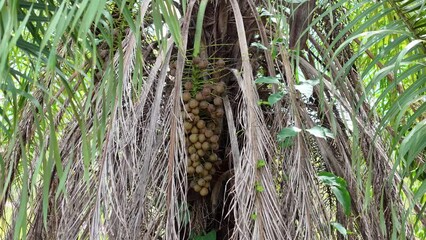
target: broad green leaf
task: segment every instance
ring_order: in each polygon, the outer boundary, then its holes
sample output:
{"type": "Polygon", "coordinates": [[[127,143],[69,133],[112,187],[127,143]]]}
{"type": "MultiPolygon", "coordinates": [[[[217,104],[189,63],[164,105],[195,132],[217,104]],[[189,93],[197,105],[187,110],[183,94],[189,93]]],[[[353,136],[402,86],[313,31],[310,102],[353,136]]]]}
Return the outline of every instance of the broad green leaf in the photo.
{"type": "Polygon", "coordinates": [[[201,36],[204,24],[203,26],[204,15],[208,1],[209,0],[202,0],[199,7],[196,24],[195,35],[194,44],[194,48],[193,55],[197,57],[200,51],[201,37],[201,36]]]}
{"type": "Polygon", "coordinates": [[[293,126],[294,127],[288,127],[281,130],[277,135],[277,140],[281,142],[282,141],[286,140],[287,138],[296,136],[300,131],[301,133],[301,129],[298,128],[293,126]]]}
{"type": "Polygon", "coordinates": [[[329,129],[319,126],[314,126],[314,127],[310,129],[306,129],[306,131],[315,136],[321,138],[326,139],[328,137],[335,139],[333,134],[329,129]]]}
{"type": "Polygon", "coordinates": [[[214,230],[213,230],[208,233],[204,235],[200,236],[198,236],[194,237],[194,240],[215,240],[217,239],[216,235],[216,231],[214,230]]]}
{"type": "Polygon", "coordinates": [[[262,160],[258,160],[257,164],[257,168],[261,168],[265,166],[266,166],[266,161],[261,159],[262,160]]]}
{"type": "Polygon", "coordinates": [[[268,97],[268,101],[270,105],[272,105],[276,103],[281,100],[284,96],[284,93],[282,92],[278,92],[273,94],[272,94],[268,97]]]}
{"type": "Polygon", "coordinates": [[[255,83],[259,84],[263,83],[272,84],[278,84],[282,83],[280,82],[278,77],[274,77],[268,76],[269,77],[262,76],[264,77],[261,77],[255,80],[255,83]]]}
{"type": "Polygon", "coordinates": [[[318,80],[300,80],[300,83],[296,85],[295,84],[295,89],[299,91],[299,92],[307,97],[311,97],[313,93],[313,87],[321,82],[318,80]]]}
{"type": "Polygon", "coordinates": [[[331,225],[343,235],[346,237],[347,235],[347,231],[345,227],[339,223],[337,222],[332,222],[331,225]]]}
{"type": "Polygon", "coordinates": [[[318,175],[318,179],[325,184],[329,186],[339,202],[343,207],[344,211],[347,216],[349,216],[351,208],[351,198],[349,193],[347,189],[347,185],[345,180],[329,172],[320,172],[318,175]]]}

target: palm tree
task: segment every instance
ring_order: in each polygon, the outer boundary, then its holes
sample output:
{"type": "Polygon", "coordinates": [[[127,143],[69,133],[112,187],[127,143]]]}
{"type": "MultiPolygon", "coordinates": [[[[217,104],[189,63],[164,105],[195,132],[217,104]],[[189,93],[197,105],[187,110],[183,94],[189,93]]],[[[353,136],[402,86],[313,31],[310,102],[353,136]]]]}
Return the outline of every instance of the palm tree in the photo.
{"type": "Polygon", "coordinates": [[[425,1],[306,1],[204,0],[175,1],[169,0],[137,1],[45,1],[0,1],[0,71],[1,75],[0,136],[0,237],[10,239],[271,239],[410,239],[424,237],[425,217],[425,90],[425,1]]]}

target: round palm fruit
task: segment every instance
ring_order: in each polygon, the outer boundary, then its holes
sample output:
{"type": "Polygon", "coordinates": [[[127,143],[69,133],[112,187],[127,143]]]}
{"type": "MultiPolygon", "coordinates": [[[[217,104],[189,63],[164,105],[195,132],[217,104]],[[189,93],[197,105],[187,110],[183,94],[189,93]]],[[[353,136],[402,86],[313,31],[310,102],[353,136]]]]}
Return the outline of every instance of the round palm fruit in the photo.
{"type": "Polygon", "coordinates": [[[190,131],[191,130],[193,126],[190,122],[186,121],[184,123],[184,128],[186,131],[190,131]]]}
{"type": "Polygon", "coordinates": [[[203,189],[202,188],[200,185],[196,184],[195,184],[193,188],[195,190],[193,191],[199,192],[203,189]]]}
{"type": "Polygon", "coordinates": [[[196,99],[191,99],[188,104],[189,104],[189,107],[193,109],[197,107],[198,107],[199,103],[196,99]]]}
{"type": "Polygon", "coordinates": [[[208,188],[204,187],[202,187],[199,192],[201,196],[207,196],[208,194],[208,188]]]}
{"type": "Polygon", "coordinates": [[[191,166],[192,164],[192,160],[189,158],[187,158],[187,166],[191,166]]]}
{"type": "Polygon", "coordinates": [[[193,61],[193,65],[198,65],[202,60],[199,56],[195,56],[197,57],[194,57],[192,63],[193,61]]]}
{"type": "Polygon", "coordinates": [[[207,128],[202,128],[204,129],[200,129],[199,132],[200,134],[204,134],[204,133],[206,129],[207,128]]]}
{"type": "Polygon", "coordinates": [[[190,185],[191,189],[192,188],[198,183],[194,180],[191,180],[190,185]]]}
{"type": "MultiPolygon", "coordinates": [[[[204,132],[205,137],[209,138],[213,136],[214,134],[212,130],[210,129],[206,129],[205,134],[204,132]]],[[[208,125],[209,127],[209,124],[208,125]]]]}
{"type": "Polygon", "coordinates": [[[192,164],[192,165],[194,168],[194,169],[201,164],[200,161],[194,161],[192,164]]]}
{"type": "Polygon", "coordinates": [[[225,65],[225,61],[222,59],[218,59],[216,62],[216,66],[220,67],[224,67],[225,65]]]}
{"type": "MultiPolygon", "coordinates": [[[[200,120],[200,116],[197,115],[199,114],[195,115],[194,116],[193,121],[196,122],[198,122],[200,120]]],[[[198,111],[198,113],[199,113],[199,112],[198,111]]],[[[194,114],[195,114],[195,113],[194,112],[194,114]]]]}
{"type": "Polygon", "coordinates": [[[204,86],[203,90],[202,88],[202,95],[205,97],[209,96],[211,93],[211,88],[207,86],[204,86]]]}
{"type": "Polygon", "coordinates": [[[187,167],[187,173],[190,174],[194,174],[195,172],[195,168],[191,166],[187,167]]]}
{"type": "Polygon", "coordinates": [[[212,180],[212,175],[208,174],[210,175],[208,175],[204,177],[203,177],[206,182],[208,182],[212,180]]]}
{"type": "Polygon", "coordinates": [[[218,108],[217,110],[216,108],[215,116],[218,118],[220,118],[224,116],[224,109],[222,108],[218,108]]]}
{"type": "Polygon", "coordinates": [[[195,154],[191,154],[190,159],[194,162],[200,161],[199,160],[200,158],[198,154],[194,153],[195,154]]]}
{"type": "Polygon", "coordinates": [[[190,142],[192,143],[196,143],[198,140],[198,134],[191,134],[189,137],[190,142]]]}
{"type": "Polygon", "coordinates": [[[205,186],[203,185],[207,182],[202,178],[200,178],[197,182],[198,185],[203,186],[205,186]]]}
{"type": "Polygon", "coordinates": [[[213,104],[209,104],[207,108],[207,110],[211,113],[213,113],[216,109],[214,105],[213,104]]]}
{"type": "Polygon", "coordinates": [[[214,143],[212,144],[211,145],[211,149],[215,151],[219,149],[219,144],[218,143],[214,143]]]}
{"type": "Polygon", "coordinates": [[[205,151],[210,150],[210,146],[209,142],[203,142],[202,145],[202,149],[205,151]]]}
{"type": "Polygon", "coordinates": [[[202,149],[202,144],[200,142],[196,142],[194,145],[196,149],[202,149]]]}
{"type": "Polygon", "coordinates": [[[204,165],[204,169],[209,170],[211,170],[213,166],[212,163],[208,162],[205,162],[204,165]]]}
{"type": "Polygon", "coordinates": [[[199,115],[200,111],[198,107],[197,107],[193,109],[192,110],[191,112],[196,115],[199,115]]]}
{"type": "Polygon", "coordinates": [[[198,67],[201,69],[205,69],[207,68],[209,63],[207,59],[202,59],[201,62],[198,63],[198,67]]]}
{"type": "Polygon", "coordinates": [[[204,109],[203,110],[208,108],[209,103],[206,101],[201,101],[199,105],[200,109],[204,109]]]}
{"type": "Polygon", "coordinates": [[[223,101],[221,97],[215,97],[213,101],[214,105],[219,106],[221,106],[223,103],[223,101]]]}
{"type": "Polygon", "coordinates": [[[209,175],[209,171],[205,169],[204,169],[200,175],[202,175],[204,177],[208,175],[209,175]]]}
{"type": "Polygon", "coordinates": [[[205,135],[203,134],[199,134],[198,139],[198,140],[200,143],[204,143],[206,139],[205,135]]]}
{"type": "Polygon", "coordinates": [[[192,146],[188,147],[188,152],[189,154],[193,154],[196,153],[197,149],[196,150],[195,146],[191,145],[192,146]]]}
{"type": "Polygon", "coordinates": [[[184,106],[185,111],[190,111],[191,110],[189,106],[189,103],[185,103],[184,106]]]}
{"type": "Polygon", "coordinates": [[[195,170],[197,174],[198,173],[202,173],[204,170],[203,166],[201,164],[197,166],[195,170]]]}
{"type": "Polygon", "coordinates": [[[224,93],[225,92],[225,88],[226,84],[222,81],[220,83],[219,81],[216,85],[214,90],[220,95],[224,93]]]}
{"type": "Polygon", "coordinates": [[[197,149],[197,153],[199,157],[204,157],[205,155],[205,151],[203,149],[199,149],[198,151],[197,149]]]}
{"type": "Polygon", "coordinates": [[[210,186],[210,181],[207,181],[204,186],[204,187],[209,188],[210,186]]]}
{"type": "Polygon", "coordinates": [[[192,97],[191,96],[191,95],[189,91],[185,91],[182,96],[184,102],[186,103],[190,101],[192,97]]]}
{"type": "Polygon", "coordinates": [[[202,93],[200,92],[199,92],[195,95],[195,99],[198,101],[200,101],[204,100],[204,97],[202,93]]]}
{"type": "Polygon", "coordinates": [[[193,127],[192,127],[190,132],[193,134],[198,134],[199,133],[199,129],[195,126],[193,127]]]}
{"type": "Polygon", "coordinates": [[[189,81],[184,84],[184,89],[187,90],[191,90],[193,86],[192,82],[189,82],[189,81]]]}
{"type": "Polygon", "coordinates": [[[212,136],[211,136],[209,140],[210,140],[211,143],[217,143],[219,140],[219,136],[218,135],[214,135],[212,136]]]}
{"type": "Polygon", "coordinates": [[[197,128],[201,129],[206,127],[206,124],[204,120],[199,120],[196,125],[197,127],[197,128]]]}
{"type": "Polygon", "coordinates": [[[210,171],[210,175],[214,175],[216,171],[215,167],[214,169],[213,167],[210,171]]]}
{"type": "Polygon", "coordinates": [[[207,128],[213,130],[216,128],[216,124],[214,122],[210,122],[207,124],[207,128]]]}
{"type": "Polygon", "coordinates": [[[218,159],[217,155],[214,153],[212,153],[209,157],[209,161],[212,162],[216,162],[218,159]]]}
{"type": "Polygon", "coordinates": [[[186,116],[186,119],[190,120],[188,121],[193,121],[195,117],[196,116],[192,113],[188,113],[186,116]]]}

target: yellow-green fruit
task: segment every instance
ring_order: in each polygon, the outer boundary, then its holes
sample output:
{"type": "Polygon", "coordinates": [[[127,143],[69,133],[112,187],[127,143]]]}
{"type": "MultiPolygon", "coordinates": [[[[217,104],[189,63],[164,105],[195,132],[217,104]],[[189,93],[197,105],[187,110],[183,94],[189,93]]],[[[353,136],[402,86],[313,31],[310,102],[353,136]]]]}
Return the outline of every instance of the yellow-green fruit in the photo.
{"type": "Polygon", "coordinates": [[[204,167],[207,171],[208,170],[212,169],[213,165],[209,162],[205,162],[207,163],[204,163],[204,167]]]}
{"type": "Polygon", "coordinates": [[[200,142],[196,142],[194,145],[194,146],[198,151],[198,149],[202,149],[202,144],[200,142]]]}
{"type": "Polygon", "coordinates": [[[205,176],[204,179],[207,183],[208,182],[212,180],[212,175],[208,174],[210,175],[205,176]]]}
{"type": "Polygon", "coordinates": [[[192,143],[196,143],[198,140],[198,134],[191,134],[189,137],[190,142],[192,143]]]}
{"type": "Polygon", "coordinates": [[[207,182],[202,178],[200,178],[197,182],[198,185],[203,186],[205,186],[203,185],[207,182]]]}
{"type": "Polygon", "coordinates": [[[198,107],[199,103],[196,99],[191,99],[188,104],[189,104],[190,109],[191,108],[195,108],[198,107]]]}
{"type": "Polygon", "coordinates": [[[192,188],[198,183],[194,180],[192,180],[190,183],[190,187],[192,188]]]}
{"type": "Polygon", "coordinates": [[[203,134],[199,134],[198,139],[198,140],[200,143],[204,143],[206,139],[205,135],[203,134]]]}
{"type": "Polygon", "coordinates": [[[195,115],[199,115],[200,111],[198,107],[194,108],[190,111],[195,115]]]}
{"type": "Polygon", "coordinates": [[[196,153],[192,154],[191,153],[190,159],[194,162],[199,161],[199,155],[196,153]]]}
{"type": "Polygon", "coordinates": [[[191,99],[191,95],[189,91],[185,91],[182,96],[184,102],[186,103],[190,101],[191,99]]]}
{"type": "Polygon", "coordinates": [[[201,196],[207,196],[208,194],[208,188],[204,187],[202,188],[201,188],[199,192],[201,196]]]}
{"type": "Polygon", "coordinates": [[[195,126],[191,128],[191,133],[194,134],[198,134],[199,133],[199,129],[195,126]]]}
{"type": "Polygon", "coordinates": [[[204,169],[202,165],[198,165],[195,170],[196,170],[197,173],[201,173],[205,170],[204,169]]]}
{"type": "Polygon", "coordinates": [[[209,140],[210,140],[211,143],[217,143],[219,140],[219,136],[218,135],[214,135],[212,136],[211,136],[209,140]]]}
{"type": "Polygon", "coordinates": [[[207,142],[203,142],[202,145],[202,149],[205,150],[205,151],[210,150],[210,144],[207,142]]]}
{"type": "Polygon", "coordinates": [[[214,153],[212,153],[209,157],[209,161],[214,162],[216,162],[218,159],[217,155],[214,153]]]}
{"type": "Polygon", "coordinates": [[[193,188],[195,190],[193,191],[199,192],[201,192],[199,191],[203,188],[199,185],[197,184],[195,184],[193,188]]]}
{"type": "Polygon", "coordinates": [[[208,171],[205,169],[204,169],[201,174],[201,176],[205,177],[205,176],[209,175],[209,171],[208,171]]]}
{"type": "Polygon", "coordinates": [[[192,129],[193,125],[189,122],[185,121],[184,124],[184,128],[186,131],[190,131],[192,129]]]}
{"type": "Polygon", "coordinates": [[[193,154],[196,153],[197,149],[196,150],[195,146],[191,145],[193,146],[188,147],[188,152],[189,154],[193,154]]]}
{"type": "Polygon", "coordinates": [[[210,186],[210,182],[209,181],[205,183],[204,187],[209,188],[210,186]]]}
{"type": "Polygon", "coordinates": [[[199,156],[200,157],[204,157],[205,156],[205,152],[201,149],[200,148],[197,152],[197,153],[199,156]]]}
{"type": "Polygon", "coordinates": [[[193,167],[195,168],[201,164],[200,161],[194,161],[192,164],[193,167]]]}
{"type": "Polygon", "coordinates": [[[204,120],[199,120],[196,125],[199,129],[205,128],[206,124],[204,120]]]}
{"type": "MultiPolygon", "coordinates": [[[[205,136],[205,137],[209,138],[213,136],[214,134],[212,130],[211,129],[207,129],[204,134],[205,136]]],[[[210,128],[208,123],[207,127],[208,125],[208,128],[210,128]]]]}
{"type": "Polygon", "coordinates": [[[195,173],[195,168],[191,166],[187,167],[187,172],[188,174],[192,174],[195,173]]]}

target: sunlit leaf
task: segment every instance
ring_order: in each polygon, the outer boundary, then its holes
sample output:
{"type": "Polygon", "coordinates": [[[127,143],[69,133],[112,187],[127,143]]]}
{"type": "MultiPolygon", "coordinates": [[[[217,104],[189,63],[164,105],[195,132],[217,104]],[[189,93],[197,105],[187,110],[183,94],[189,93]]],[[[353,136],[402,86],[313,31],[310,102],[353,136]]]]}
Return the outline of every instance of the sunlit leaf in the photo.
{"type": "Polygon", "coordinates": [[[319,126],[314,126],[313,128],[307,129],[306,130],[306,131],[315,136],[321,138],[326,139],[327,137],[335,139],[333,134],[329,129],[319,126]]]}
{"type": "Polygon", "coordinates": [[[294,127],[288,127],[283,129],[278,133],[277,137],[278,141],[283,141],[290,137],[294,137],[295,136],[300,132],[301,132],[301,129],[298,128],[293,126],[294,127]]]}

